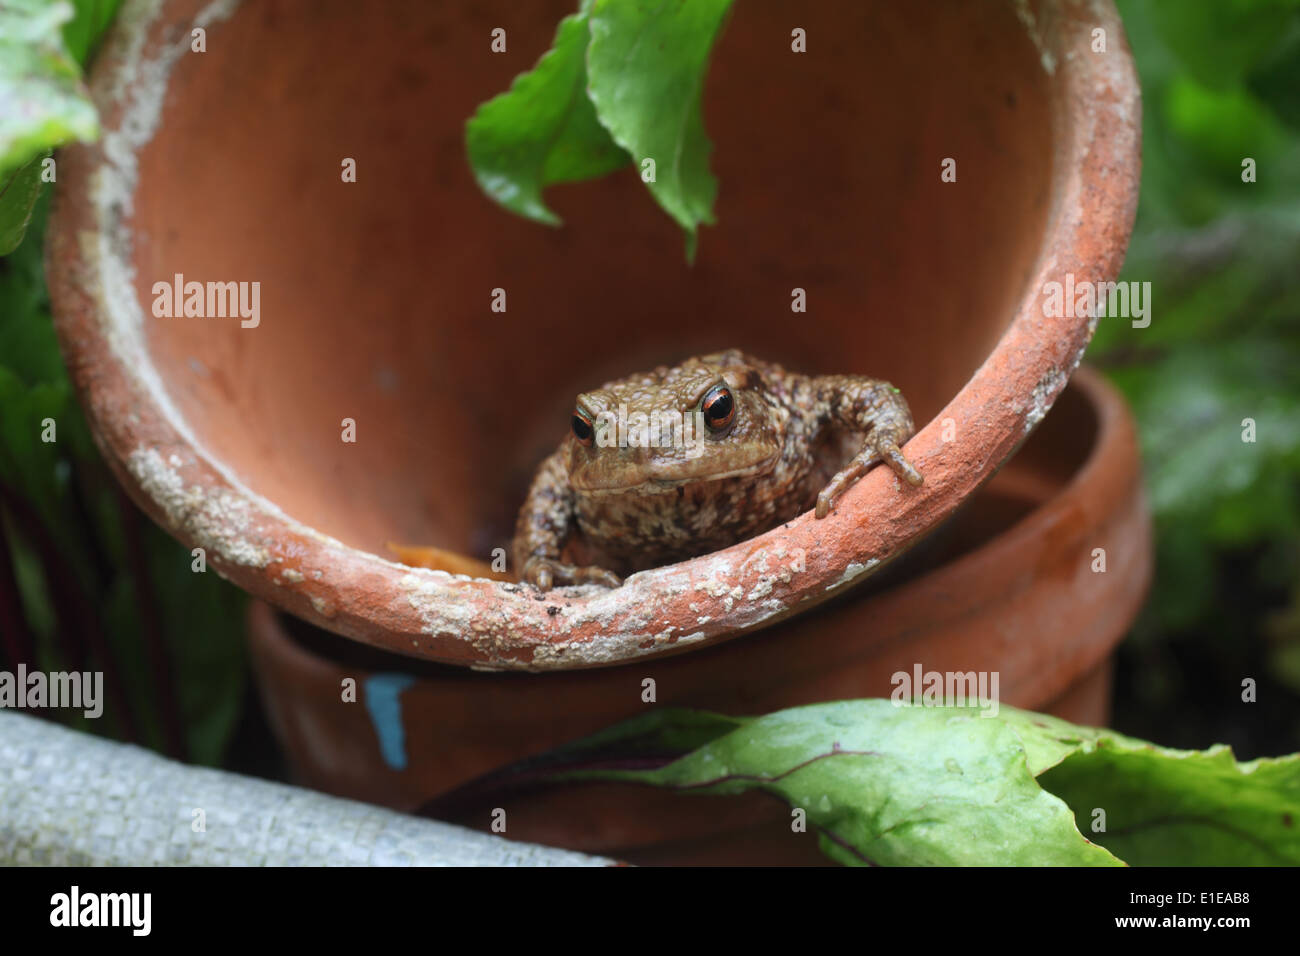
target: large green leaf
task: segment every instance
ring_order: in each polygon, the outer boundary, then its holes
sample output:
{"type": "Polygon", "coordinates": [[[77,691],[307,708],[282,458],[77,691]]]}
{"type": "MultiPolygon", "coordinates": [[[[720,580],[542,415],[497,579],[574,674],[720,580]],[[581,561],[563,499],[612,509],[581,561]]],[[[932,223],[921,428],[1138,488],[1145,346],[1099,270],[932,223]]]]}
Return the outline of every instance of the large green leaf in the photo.
{"type": "Polygon", "coordinates": [[[1293,824],[1300,811],[1300,755],[1240,764],[1224,746],[1200,752],[1169,750],[1105,729],[1080,727],[1052,717],[1002,706],[992,718],[975,707],[901,707],[886,700],[859,700],[798,707],[751,720],[670,709],[630,721],[550,755],[551,780],[598,779],[648,784],[691,794],[733,794],[755,789],[772,793],[805,812],[827,855],[843,863],[1044,865],[1300,863],[1300,836],[1293,824]],[[682,757],[652,769],[620,769],[617,756],[636,758],[671,748],[672,743],[697,745],[682,757]]]}
{"type": "Polygon", "coordinates": [[[477,181],[486,194],[515,213],[549,224],[559,224],[559,219],[542,200],[542,188],[552,184],[598,177],[628,163],[629,158],[599,123],[587,91],[585,57],[589,36],[586,11],[562,19],[553,45],[532,71],[517,76],[509,91],[483,104],[466,126],[467,153],[477,181]]]}
{"type": "Polygon", "coordinates": [[[1105,830],[1089,836],[1132,865],[1187,866],[1300,865],[1300,754],[1239,764],[1228,747],[1215,747],[1205,751],[1174,751],[1142,743],[1103,739],[1094,747],[1083,749],[1039,778],[1042,785],[1074,807],[1079,827],[1087,832],[1096,810],[1105,811],[1105,830]]]}
{"type": "Polygon", "coordinates": [[[1215,746],[1201,752],[1165,748],[1108,730],[1082,727],[1048,716],[1002,707],[999,717],[1015,728],[1028,750],[1030,767],[1042,786],[1074,808],[1079,829],[1131,865],[1195,866],[1300,865],[1300,833],[1295,825],[1300,813],[1300,754],[1238,763],[1229,747],[1215,746]]]}
{"type": "Polygon", "coordinates": [[[693,256],[698,225],[712,223],[717,184],[707,165],[711,147],[704,129],[701,100],[712,47],[731,6],[731,0],[692,0],[691,4],[665,0],[597,0],[592,7],[587,67],[590,75],[590,93],[600,120],[617,143],[629,152],[645,180],[645,160],[654,160],[655,179],[647,184],[658,203],[686,230],[688,257],[693,256]]]}
{"type": "MultiPolygon", "coordinates": [[[[1033,865],[1115,865],[1120,861],[1079,834],[1069,807],[1038,785],[1027,761],[1027,749],[1016,729],[1005,720],[981,717],[975,709],[899,707],[884,699],[830,703],[786,710],[749,721],[661,768],[650,770],[574,770],[561,777],[639,782],[695,794],[734,794],[755,789],[773,793],[806,813],[809,826],[818,830],[823,851],[845,864],[930,865],[1022,864],[1033,865]]],[[[716,715],[703,716],[719,729],[716,715]]],[[[681,713],[666,718],[682,723],[681,713]]]]}

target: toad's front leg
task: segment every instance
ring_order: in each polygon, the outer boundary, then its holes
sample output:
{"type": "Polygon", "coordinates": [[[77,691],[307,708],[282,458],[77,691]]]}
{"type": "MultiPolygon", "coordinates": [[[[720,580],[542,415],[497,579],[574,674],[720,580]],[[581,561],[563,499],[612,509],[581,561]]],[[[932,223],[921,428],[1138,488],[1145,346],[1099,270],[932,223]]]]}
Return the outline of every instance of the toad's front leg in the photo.
{"type": "Polygon", "coordinates": [[[874,465],[883,461],[908,484],[915,486],[922,484],[923,476],[901,452],[901,447],[913,434],[914,428],[910,410],[898,389],[888,383],[859,376],[824,376],[810,380],[818,404],[825,417],[838,426],[866,433],[865,448],[836,474],[818,495],[815,512],[817,519],[825,518],[844,491],[874,465]]]}
{"type": "Polygon", "coordinates": [[[573,495],[570,488],[561,451],[557,451],[545,460],[538,471],[519,514],[512,547],[514,562],[521,579],[546,592],[556,585],[593,583],[616,588],[621,584],[619,577],[606,569],[594,566],[577,566],[561,562],[560,557],[565,543],[575,524],[573,495]]]}

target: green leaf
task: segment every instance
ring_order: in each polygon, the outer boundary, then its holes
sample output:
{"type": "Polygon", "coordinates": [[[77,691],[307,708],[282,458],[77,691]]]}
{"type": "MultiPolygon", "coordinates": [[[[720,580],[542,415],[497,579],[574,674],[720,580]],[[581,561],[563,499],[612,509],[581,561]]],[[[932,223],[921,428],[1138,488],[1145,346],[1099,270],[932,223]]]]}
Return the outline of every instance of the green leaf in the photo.
{"type": "Polygon", "coordinates": [[[667,0],[597,0],[592,7],[587,61],[591,96],[601,123],[631,156],[645,180],[645,161],[654,160],[655,180],[647,184],[658,203],[686,230],[688,257],[693,257],[698,225],[712,223],[717,184],[707,165],[711,147],[704,129],[701,101],[711,50],[731,5],[731,0],[693,0],[689,4],[667,0]]]}
{"type": "Polygon", "coordinates": [[[75,4],[42,0],[6,0],[0,7],[0,257],[8,254],[21,243],[36,199],[42,188],[40,160],[55,147],[74,140],[93,140],[98,134],[98,117],[82,85],[80,65],[84,64],[96,40],[111,20],[121,0],[75,0],[75,4]]]}
{"type": "Polygon", "coordinates": [[[1239,764],[1228,747],[1217,746],[1205,751],[1175,751],[1121,738],[1102,740],[1040,777],[1041,784],[1075,808],[1079,828],[1088,830],[1097,808],[1105,812],[1105,831],[1090,836],[1131,865],[1189,866],[1300,865],[1300,754],[1239,764]]]}
{"type": "Polygon", "coordinates": [[[829,857],[848,864],[1114,865],[1118,863],[1180,865],[1300,864],[1300,835],[1293,823],[1300,812],[1300,755],[1239,764],[1226,746],[1200,752],[1166,749],[1105,729],[1082,727],[1051,717],[1002,706],[992,718],[976,707],[910,707],[883,700],[858,700],[798,707],[751,720],[673,709],[635,719],[551,754],[550,780],[607,780],[648,784],[691,794],[734,794],[750,790],[766,791],[805,811],[829,857]],[[617,769],[616,755],[638,756],[695,738],[698,746],[686,755],[654,769],[617,769]]]}
{"type": "Polygon", "coordinates": [[[1030,766],[1042,786],[1074,808],[1079,829],[1131,865],[1193,866],[1300,865],[1300,832],[1295,825],[1300,814],[1300,754],[1245,762],[1236,761],[1230,748],[1218,745],[1203,751],[1172,750],[1104,729],[1081,727],[1053,717],[1002,707],[999,717],[1015,728],[1028,749],[1030,766]],[[1104,828],[1092,829],[1098,810],[1105,811],[1104,828]]]}
{"type": "Polygon", "coordinates": [[[20,244],[27,230],[35,203],[41,191],[42,157],[38,156],[10,175],[6,181],[0,183],[0,256],[8,255],[20,244]]]}
{"type": "MultiPolygon", "coordinates": [[[[654,785],[692,794],[734,794],[756,789],[774,794],[806,812],[809,823],[819,829],[822,850],[835,860],[849,864],[1011,865],[1117,865],[1116,858],[1078,833],[1070,808],[1036,783],[1018,729],[1004,719],[980,717],[978,709],[900,707],[882,699],[821,704],[778,712],[747,722],[677,760],[656,770],[580,770],[557,774],[556,779],[620,780],[654,785]]],[[[1033,755],[1040,766],[1056,759],[1054,741],[1034,739],[1033,755]]],[[[715,714],[700,717],[720,729],[715,714]]],[[[682,724],[679,713],[668,718],[682,724]]]]}
{"type": "Polygon", "coordinates": [[[75,14],[63,27],[64,40],[71,55],[84,67],[88,62],[97,42],[112,21],[122,0],[72,0],[75,14]]]}
{"type": "Polygon", "coordinates": [[[74,15],[72,4],[42,0],[7,0],[0,8],[0,173],[6,174],[28,163],[37,155],[69,141],[93,139],[98,133],[98,118],[81,82],[80,69],[64,43],[61,27],[74,15]]]}
{"type": "Polygon", "coordinates": [[[509,90],[482,105],[466,127],[467,151],[477,181],[486,194],[515,213],[547,224],[558,225],[560,220],[544,203],[541,190],[548,185],[598,177],[627,164],[630,159],[600,124],[586,91],[587,81],[585,54],[589,37],[586,12],[566,17],[560,24],[551,50],[546,53],[532,71],[518,75],[509,90]]]}

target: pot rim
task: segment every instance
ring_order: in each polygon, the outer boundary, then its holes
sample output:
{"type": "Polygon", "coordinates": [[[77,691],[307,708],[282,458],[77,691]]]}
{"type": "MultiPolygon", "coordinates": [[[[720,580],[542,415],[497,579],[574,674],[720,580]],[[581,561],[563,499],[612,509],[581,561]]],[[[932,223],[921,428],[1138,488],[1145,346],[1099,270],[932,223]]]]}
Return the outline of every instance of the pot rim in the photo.
{"type": "MultiPolygon", "coordinates": [[[[901,605],[912,603],[934,609],[938,601],[944,625],[958,620],[991,601],[1010,601],[1033,582],[1023,579],[1000,581],[990,592],[985,571],[990,566],[1015,567],[1040,560],[1042,550],[1060,539],[1059,525],[1082,512],[1088,515],[1088,528],[1098,528],[1094,502],[1112,502],[1134,498],[1140,513],[1147,514],[1135,423],[1122,394],[1101,372],[1085,363],[1067,385],[1078,393],[1096,422],[1091,448],[1069,475],[1023,516],[976,546],[876,594],[864,598],[862,603],[901,605]]],[[[290,666],[320,673],[332,680],[336,670],[350,669],[298,642],[278,622],[274,628],[287,639],[275,642],[274,653],[290,666]]],[[[1149,586],[1151,573],[1149,522],[1143,522],[1134,538],[1135,571],[1126,592],[1132,597],[1118,608],[1120,618],[1135,615],[1149,586]]],[[[891,640],[908,641],[914,634],[908,629],[895,638],[871,634],[849,654],[877,652],[891,640]]],[[[1087,648],[1079,672],[1099,666],[1114,649],[1109,645],[1087,648]]],[[[1048,701],[1073,686],[1069,680],[1053,682],[1043,694],[1048,701]]],[[[262,619],[263,610],[280,611],[264,601],[250,604],[248,617],[262,619]]],[[[389,669],[376,666],[362,672],[387,673],[389,669]]],[[[1099,536],[1098,542],[1110,542],[1108,536],[1099,536]]]]}
{"type": "MultiPolygon", "coordinates": [[[[99,445],[113,471],[146,513],[189,547],[202,547],[212,567],[241,588],[328,630],[398,653],[486,670],[546,670],[597,667],[706,646],[757,630],[834,597],[888,563],[953,513],[1012,453],[1043,418],[1081,360],[1097,319],[1043,316],[1038,292],[1049,281],[1104,282],[1118,274],[1136,210],[1140,143],[1140,91],[1119,18],[1111,0],[1043,0],[1037,21],[1025,0],[1014,5],[1040,53],[1053,100],[1053,203],[1038,260],[1012,321],[987,359],[946,406],[907,443],[906,453],[927,478],[920,488],[904,488],[887,468],[875,468],[844,494],[832,515],[817,521],[810,512],[755,538],[681,563],[634,574],[619,589],[564,588],[542,596],[529,587],[410,567],[349,546],[297,521],[244,485],[191,434],[150,362],[131,260],[130,216],[138,154],[159,123],[171,68],[188,49],[189,37],[166,31],[165,0],[127,0],[100,54],[89,84],[104,125],[101,141],[64,150],[47,243],[47,272],[60,344],[99,445]],[[1114,40],[1110,54],[1090,54],[1091,31],[1100,25],[1114,40]],[[956,441],[942,440],[945,418],[963,423],[956,441]]],[[[239,4],[218,0],[205,6],[193,22],[211,24],[231,15],[239,4]]]]}

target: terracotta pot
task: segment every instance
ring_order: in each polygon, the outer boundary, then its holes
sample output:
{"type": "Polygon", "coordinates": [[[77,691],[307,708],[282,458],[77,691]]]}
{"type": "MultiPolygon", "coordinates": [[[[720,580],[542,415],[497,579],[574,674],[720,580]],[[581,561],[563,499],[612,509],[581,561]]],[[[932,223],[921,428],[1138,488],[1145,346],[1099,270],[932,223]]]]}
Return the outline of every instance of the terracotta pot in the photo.
{"type": "Polygon", "coordinates": [[[654,678],[657,706],[690,706],[737,714],[762,713],[807,702],[890,695],[898,671],[998,671],[1001,701],[1092,725],[1106,723],[1110,652],[1131,624],[1150,580],[1151,545],[1133,424],[1121,397],[1100,377],[1084,368],[1025,447],[938,536],[876,587],[738,642],[685,655],[604,669],[540,675],[482,674],[377,652],[254,605],[251,614],[252,652],[266,710],[303,783],[321,789],[410,811],[430,804],[431,813],[486,827],[492,807],[507,808],[510,837],[650,862],[794,862],[818,860],[815,844],[790,832],[787,810],[769,799],[693,799],[630,787],[570,787],[529,793],[445,795],[485,773],[646,711],[642,680],[654,678]],[[358,703],[339,702],[346,678],[357,681],[358,703]],[[1105,571],[1098,571],[1096,548],[1105,551],[1105,571]]]}
{"type": "Polygon", "coordinates": [[[776,0],[739,3],[714,59],[706,96],[721,225],[705,231],[695,267],[684,264],[682,237],[630,171],[552,192],[567,227],[555,231],[513,218],[479,194],[464,160],[463,121],[541,54],[571,2],[366,5],[346,0],[284,0],[276,3],[128,0],[91,78],[106,130],[101,142],[63,153],[49,246],[55,318],[66,357],[106,457],[139,504],[239,586],[319,626],[397,653],[482,668],[550,670],[598,666],[715,644],[806,610],[859,584],[959,509],[1042,419],[1078,363],[1092,331],[1086,317],[1044,317],[1041,292],[1048,281],[1107,281],[1118,271],[1134,212],[1138,173],[1139,89],[1114,7],[1094,0],[819,4],[796,11],[776,0]],[[516,586],[411,569],[385,557],[386,540],[428,544],[482,557],[507,544],[529,474],[559,438],[576,391],[615,375],[733,344],[805,372],[867,372],[899,384],[923,427],[905,450],[927,476],[923,488],[905,489],[883,468],[858,483],[824,522],[810,516],[716,554],[637,575],[616,591],[570,589],[542,602],[516,586]],[[186,280],[260,282],[260,321],[153,317],[154,283],[186,280]],[[809,53],[789,52],[791,24],[807,29],[809,53]],[[207,52],[189,53],[193,24],[207,26],[207,52]],[[489,33],[505,26],[510,52],[490,54],[489,33]],[[792,288],[806,289],[809,314],[791,315],[792,288]],[[496,287],[508,289],[508,313],[488,309],[496,287]],[[1093,29],[1107,31],[1109,53],[1090,52],[1093,29]],[[344,157],[357,160],[357,183],[339,181],[344,157]],[[940,181],[945,158],[957,160],[957,182],[940,181]],[[355,421],[356,443],[341,441],[343,419],[355,421]]]}

